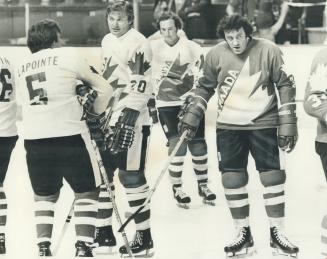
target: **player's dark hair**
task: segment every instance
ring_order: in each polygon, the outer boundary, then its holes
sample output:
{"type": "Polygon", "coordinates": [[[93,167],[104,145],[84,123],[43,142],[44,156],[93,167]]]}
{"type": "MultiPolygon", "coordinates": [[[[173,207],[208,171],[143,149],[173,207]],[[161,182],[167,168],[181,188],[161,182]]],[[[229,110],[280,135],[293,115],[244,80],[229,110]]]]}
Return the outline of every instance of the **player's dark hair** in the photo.
{"type": "Polygon", "coordinates": [[[122,0],[118,0],[111,3],[107,6],[106,13],[106,19],[108,19],[109,14],[112,12],[122,12],[126,14],[129,22],[133,27],[134,17],[134,13],[133,6],[130,2],[122,0]]]}
{"type": "Polygon", "coordinates": [[[217,36],[225,39],[225,31],[236,30],[243,28],[245,33],[247,37],[251,37],[251,36],[253,32],[253,28],[249,21],[245,18],[237,14],[233,14],[235,15],[227,16],[223,17],[219,23],[217,27],[217,36]]]}
{"type": "Polygon", "coordinates": [[[173,20],[177,29],[182,29],[183,25],[183,23],[180,17],[176,14],[172,12],[167,12],[169,13],[163,13],[158,19],[156,25],[158,30],[160,30],[160,22],[163,21],[171,19],[173,20]]]}
{"type": "Polygon", "coordinates": [[[61,33],[60,27],[56,21],[50,19],[46,19],[36,23],[31,26],[28,32],[27,43],[27,45],[31,52],[34,53],[39,51],[43,49],[51,48],[51,47],[53,43],[58,41],[58,33],[61,33]]]}

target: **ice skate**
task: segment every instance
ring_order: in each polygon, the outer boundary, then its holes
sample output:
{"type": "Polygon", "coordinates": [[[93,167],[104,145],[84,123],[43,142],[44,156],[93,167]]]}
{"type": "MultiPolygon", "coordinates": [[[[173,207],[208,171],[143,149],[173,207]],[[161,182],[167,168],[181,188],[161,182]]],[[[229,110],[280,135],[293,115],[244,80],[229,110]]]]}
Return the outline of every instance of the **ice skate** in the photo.
{"type": "Polygon", "coordinates": [[[94,247],[93,251],[97,254],[113,254],[113,247],[116,246],[116,239],[113,233],[112,226],[106,226],[102,227],[97,227],[96,230],[96,237],[93,246],[94,247]]]}
{"type": "Polygon", "coordinates": [[[83,241],[77,241],[75,245],[76,249],[75,257],[93,257],[93,253],[90,244],[87,243],[83,241]]]}
{"type": "MultiPolygon", "coordinates": [[[[153,248],[153,243],[151,235],[150,229],[145,229],[147,230],[137,230],[136,233],[134,240],[129,243],[131,249],[134,257],[142,257],[146,258],[147,257],[151,257],[154,255],[153,248]]],[[[121,257],[129,257],[127,250],[125,245],[119,248],[119,251],[121,255],[121,257]]]]}
{"type": "Polygon", "coordinates": [[[210,205],[215,206],[216,195],[208,188],[207,184],[199,184],[198,186],[198,190],[199,196],[203,198],[202,203],[210,205]]]}
{"type": "Polygon", "coordinates": [[[229,245],[224,248],[224,250],[226,254],[226,258],[230,259],[231,258],[244,258],[250,256],[252,256],[255,252],[253,240],[250,229],[249,227],[244,227],[240,228],[239,232],[235,240],[229,245]]]}
{"type": "Polygon", "coordinates": [[[292,258],[297,258],[297,255],[299,251],[299,248],[291,243],[279,230],[277,227],[274,227],[270,228],[270,245],[273,250],[272,252],[274,256],[277,256],[281,255],[292,258]]]}
{"type": "Polygon", "coordinates": [[[0,233],[0,255],[5,255],[6,253],[5,239],[5,235],[4,233],[0,233]]]}
{"type": "Polygon", "coordinates": [[[51,250],[50,249],[50,245],[51,243],[47,241],[39,243],[38,242],[39,251],[38,255],[39,257],[48,256],[52,256],[51,250]]]}
{"type": "Polygon", "coordinates": [[[177,206],[181,208],[188,209],[189,209],[189,203],[191,202],[191,198],[185,193],[182,190],[181,185],[173,185],[173,189],[174,197],[175,198],[177,202],[177,206]]]}

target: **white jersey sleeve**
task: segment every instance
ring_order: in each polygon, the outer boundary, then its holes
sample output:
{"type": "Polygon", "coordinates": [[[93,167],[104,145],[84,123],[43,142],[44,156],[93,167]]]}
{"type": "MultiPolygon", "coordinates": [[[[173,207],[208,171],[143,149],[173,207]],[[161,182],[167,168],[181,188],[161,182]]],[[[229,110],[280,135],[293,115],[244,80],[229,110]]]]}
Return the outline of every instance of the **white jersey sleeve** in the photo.
{"type": "Polygon", "coordinates": [[[6,137],[13,136],[17,135],[16,120],[16,113],[17,109],[16,98],[14,74],[14,71],[10,62],[6,57],[0,55],[0,137],[6,137]]]}

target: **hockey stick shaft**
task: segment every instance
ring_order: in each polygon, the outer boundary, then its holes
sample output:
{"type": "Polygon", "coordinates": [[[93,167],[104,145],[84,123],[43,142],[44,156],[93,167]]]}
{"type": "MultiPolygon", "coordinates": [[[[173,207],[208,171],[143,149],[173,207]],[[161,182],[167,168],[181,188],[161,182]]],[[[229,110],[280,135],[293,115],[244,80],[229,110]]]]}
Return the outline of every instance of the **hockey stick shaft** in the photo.
{"type": "Polygon", "coordinates": [[[188,130],[185,130],[180,137],[178,142],[172,151],[162,170],[155,183],[153,187],[149,192],[148,196],[147,197],[142,206],[141,206],[124,222],[118,230],[118,232],[120,232],[124,231],[124,229],[132,219],[134,219],[145,207],[149,202],[154,193],[162,179],[170,164],[173,159],[176,155],[179,149],[185,140],[188,133],[189,133],[188,130]]]}
{"type": "Polygon", "coordinates": [[[61,231],[60,235],[58,239],[58,241],[53,251],[53,255],[55,256],[58,252],[65,235],[67,231],[69,224],[71,221],[73,215],[74,209],[75,199],[74,199],[71,206],[68,214],[65,221],[61,231]]]}
{"type": "MultiPolygon", "coordinates": [[[[95,141],[93,140],[92,139],[92,144],[95,152],[102,179],[103,179],[105,185],[111,199],[112,203],[113,210],[117,221],[120,226],[122,225],[122,222],[115,199],[113,191],[111,189],[110,182],[107,175],[106,170],[103,163],[100,152],[95,141]]],[[[126,248],[128,253],[130,257],[134,257],[125,231],[121,232],[126,248]]]]}

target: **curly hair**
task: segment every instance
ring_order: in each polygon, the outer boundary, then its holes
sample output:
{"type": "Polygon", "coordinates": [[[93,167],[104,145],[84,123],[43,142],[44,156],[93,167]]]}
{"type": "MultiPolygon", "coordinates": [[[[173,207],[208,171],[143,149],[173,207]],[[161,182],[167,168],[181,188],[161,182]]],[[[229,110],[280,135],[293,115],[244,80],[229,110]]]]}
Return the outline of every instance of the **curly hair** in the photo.
{"type": "Polygon", "coordinates": [[[133,6],[130,2],[122,0],[117,0],[119,1],[115,1],[107,6],[106,13],[106,19],[108,19],[109,14],[112,12],[122,12],[126,14],[128,19],[128,21],[131,25],[132,27],[134,20],[134,13],[133,6]]]}
{"type": "Polygon", "coordinates": [[[251,36],[253,32],[253,28],[249,21],[245,18],[237,14],[233,14],[235,15],[227,16],[223,17],[219,23],[217,27],[217,36],[223,38],[225,38],[225,31],[236,30],[243,28],[245,33],[247,37],[251,37],[251,36]]]}
{"type": "Polygon", "coordinates": [[[34,53],[39,51],[43,49],[51,48],[51,47],[53,43],[58,41],[58,33],[62,33],[58,23],[56,21],[49,19],[45,19],[36,23],[31,26],[28,32],[27,45],[31,52],[34,53]]]}
{"type": "Polygon", "coordinates": [[[163,13],[158,19],[156,23],[157,29],[160,30],[160,22],[163,21],[171,19],[173,20],[177,29],[182,29],[183,25],[183,23],[180,17],[176,14],[172,12],[167,12],[169,13],[163,13]]]}

